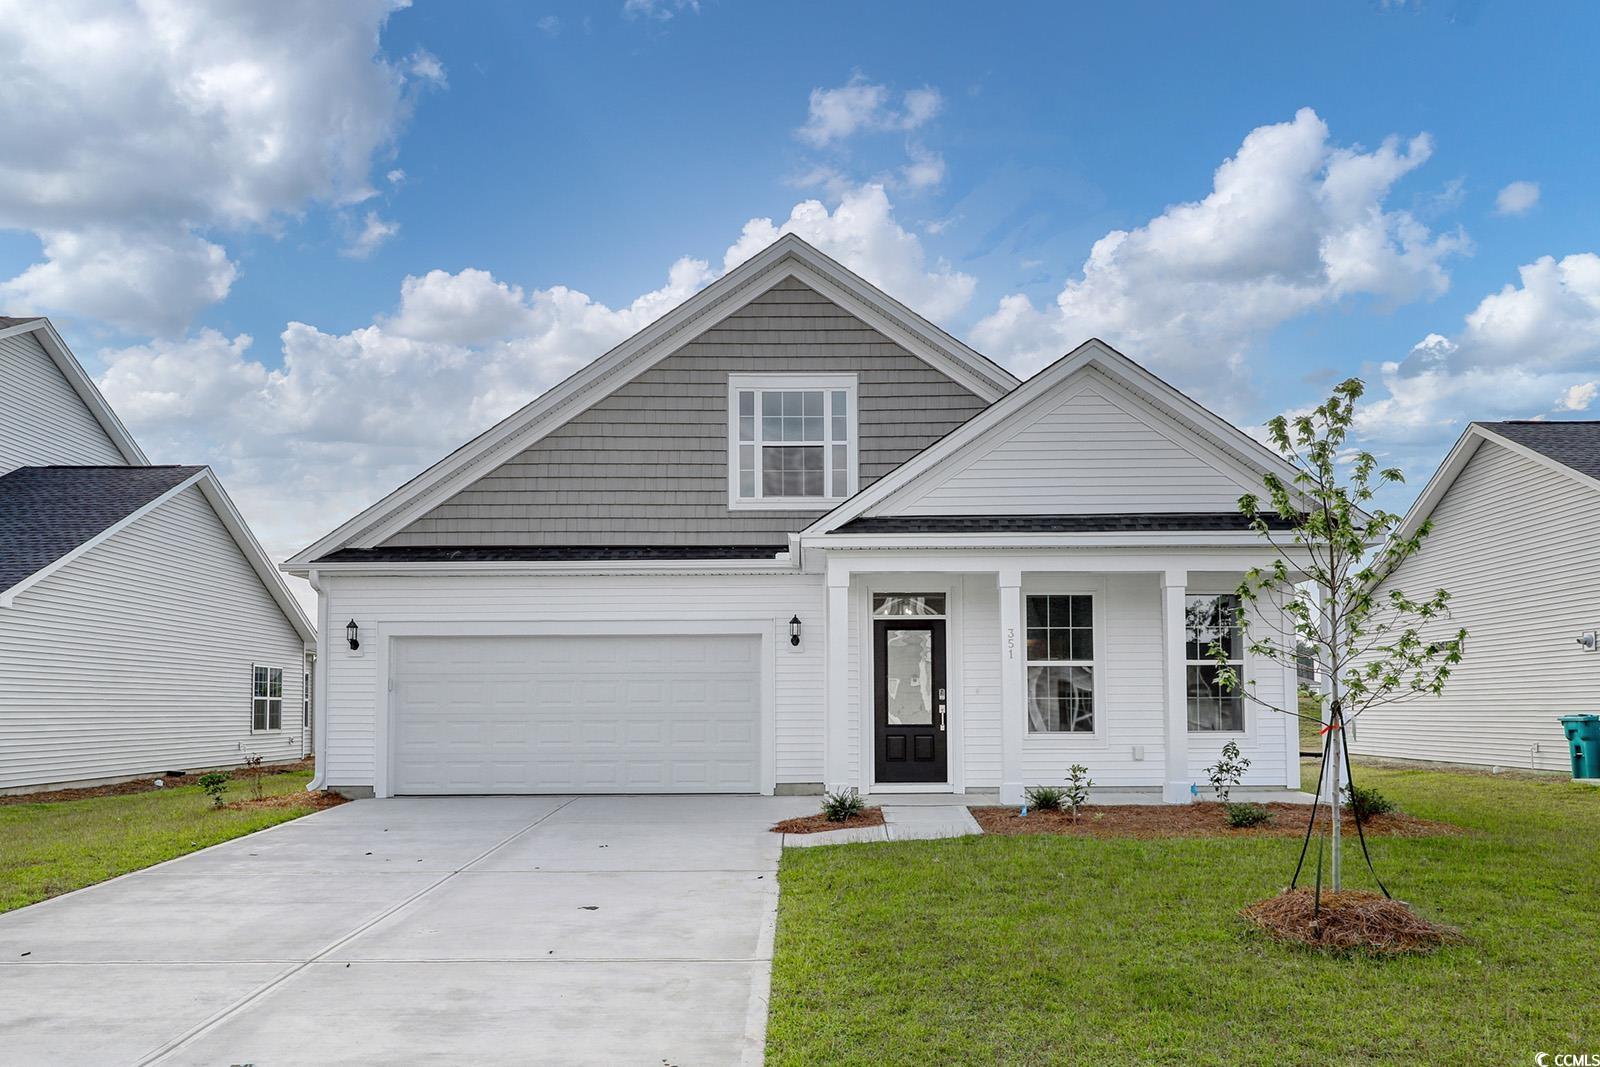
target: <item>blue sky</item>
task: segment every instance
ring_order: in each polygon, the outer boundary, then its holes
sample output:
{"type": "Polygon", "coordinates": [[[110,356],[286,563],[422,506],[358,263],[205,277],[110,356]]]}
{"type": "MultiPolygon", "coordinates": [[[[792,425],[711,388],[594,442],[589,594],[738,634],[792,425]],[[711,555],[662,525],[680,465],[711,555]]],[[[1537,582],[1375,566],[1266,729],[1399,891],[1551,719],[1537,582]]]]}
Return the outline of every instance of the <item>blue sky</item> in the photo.
{"type": "Polygon", "coordinates": [[[0,50],[19,77],[0,99],[0,115],[28,148],[0,168],[0,311],[50,313],[155,459],[213,463],[273,552],[289,553],[712,279],[755,243],[791,227],[1024,375],[1095,332],[1243,425],[1320,399],[1337,375],[1369,379],[1365,443],[1402,463],[1418,486],[1467,418],[1588,416],[1600,377],[1600,157],[1593,64],[1600,13],[1590,6],[1477,3],[966,5],[685,3],[351,3],[182,11],[85,0],[49,18],[20,5],[0,29],[0,50]]]}

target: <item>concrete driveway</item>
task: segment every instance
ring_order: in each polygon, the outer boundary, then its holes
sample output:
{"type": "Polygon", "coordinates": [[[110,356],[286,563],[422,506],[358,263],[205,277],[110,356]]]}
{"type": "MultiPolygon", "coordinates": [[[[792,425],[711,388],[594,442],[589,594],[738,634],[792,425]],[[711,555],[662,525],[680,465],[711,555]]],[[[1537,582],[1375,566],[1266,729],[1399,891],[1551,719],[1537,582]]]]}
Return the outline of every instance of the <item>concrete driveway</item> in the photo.
{"type": "Polygon", "coordinates": [[[696,797],[414,798],[352,803],[0,917],[0,1059],[9,1064],[114,1064],[485,1063],[728,1064],[761,1060],[775,912],[780,838],[766,829],[779,819],[816,810],[816,798],[696,797]]]}

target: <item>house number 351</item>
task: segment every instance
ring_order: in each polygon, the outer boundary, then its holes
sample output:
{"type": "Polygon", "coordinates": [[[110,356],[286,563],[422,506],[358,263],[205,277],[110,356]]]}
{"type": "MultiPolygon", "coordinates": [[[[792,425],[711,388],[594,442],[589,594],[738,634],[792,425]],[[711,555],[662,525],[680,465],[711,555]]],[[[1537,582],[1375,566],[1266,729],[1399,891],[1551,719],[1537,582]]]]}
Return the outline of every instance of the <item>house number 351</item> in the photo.
{"type": "Polygon", "coordinates": [[[1006,647],[1008,660],[1014,660],[1016,643],[1015,638],[1015,627],[1009,627],[1006,631],[1006,647]]]}

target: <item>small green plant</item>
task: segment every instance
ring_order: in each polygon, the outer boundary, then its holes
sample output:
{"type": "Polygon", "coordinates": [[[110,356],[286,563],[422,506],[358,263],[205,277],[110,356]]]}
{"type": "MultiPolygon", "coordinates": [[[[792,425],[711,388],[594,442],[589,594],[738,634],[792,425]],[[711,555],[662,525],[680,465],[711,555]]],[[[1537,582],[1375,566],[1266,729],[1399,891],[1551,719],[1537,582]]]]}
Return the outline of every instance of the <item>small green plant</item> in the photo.
{"type": "Polygon", "coordinates": [[[1025,801],[1028,807],[1036,810],[1047,811],[1061,810],[1065,797],[1065,792],[1061,787],[1046,785],[1036,785],[1028,788],[1025,793],[1025,801]]]}
{"type": "Polygon", "coordinates": [[[853,788],[824,794],[821,807],[822,814],[830,821],[843,822],[863,813],[865,805],[858,791],[853,788]]]}
{"type": "Polygon", "coordinates": [[[1363,822],[1375,816],[1397,811],[1395,803],[1373,788],[1350,785],[1344,791],[1347,804],[1357,819],[1363,822]]]}
{"type": "Polygon", "coordinates": [[[1230,826],[1238,828],[1248,828],[1267,822],[1272,818],[1272,813],[1262,805],[1254,803],[1226,803],[1225,808],[1227,820],[1230,826]]]}
{"type": "Polygon", "coordinates": [[[212,800],[216,808],[221,808],[223,804],[223,797],[230,776],[223,772],[211,772],[199,777],[198,783],[204,791],[212,800]]]}
{"type": "Polygon", "coordinates": [[[1223,746],[1219,761],[1206,769],[1208,777],[1216,794],[1218,802],[1228,805],[1231,788],[1238,786],[1251,761],[1242,755],[1236,741],[1230,740],[1223,746]]]}
{"type": "Polygon", "coordinates": [[[1087,775],[1087,767],[1081,764],[1074,764],[1070,767],[1066,788],[1063,792],[1063,798],[1072,815],[1073,821],[1077,821],[1079,810],[1087,801],[1090,789],[1095,785],[1087,775]]]}
{"type": "Polygon", "coordinates": [[[246,756],[244,760],[244,773],[249,781],[253,798],[258,801],[263,799],[264,793],[263,777],[264,773],[264,756],[257,754],[246,756]]]}

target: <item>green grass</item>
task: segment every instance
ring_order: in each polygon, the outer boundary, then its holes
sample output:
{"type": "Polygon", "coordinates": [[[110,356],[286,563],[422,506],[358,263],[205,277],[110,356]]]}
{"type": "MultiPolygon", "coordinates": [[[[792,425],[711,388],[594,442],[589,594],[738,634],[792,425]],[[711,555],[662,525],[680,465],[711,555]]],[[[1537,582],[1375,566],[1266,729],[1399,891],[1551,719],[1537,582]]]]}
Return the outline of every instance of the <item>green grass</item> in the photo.
{"type": "MultiPolygon", "coordinates": [[[[1279,891],[1292,869],[1298,844],[1286,839],[1110,840],[994,837],[788,850],[784,854],[768,1045],[769,1063],[1256,1064],[1532,1063],[1535,1051],[1591,1051],[1600,1046],[1600,996],[1594,985],[1600,926],[1595,920],[1595,857],[1600,854],[1600,790],[1554,779],[1358,767],[1358,780],[1381,789],[1410,814],[1454,823],[1471,831],[1458,837],[1374,840],[1373,857],[1393,892],[1428,916],[1460,927],[1468,941],[1426,957],[1330,956],[1269,943],[1236,915],[1242,906],[1279,891]]],[[[1357,852],[1347,867],[1346,885],[1371,887],[1357,852]]]]}
{"type": "Polygon", "coordinates": [[[1301,716],[1298,720],[1300,750],[1304,752],[1321,751],[1324,740],[1321,734],[1318,720],[1320,709],[1318,702],[1314,699],[1302,696],[1298,702],[1298,709],[1301,716]]]}
{"type": "MultiPolygon", "coordinates": [[[[217,811],[198,786],[191,785],[146,793],[55,802],[0,805],[0,913],[309,814],[312,805],[217,811]]],[[[303,792],[312,772],[306,770],[264,776],[264,792],[271,794],[303,792]]],[[[237,778],[229,784],[226,801],[242,800],[251,795],[248,785],[237,778]]]]}

